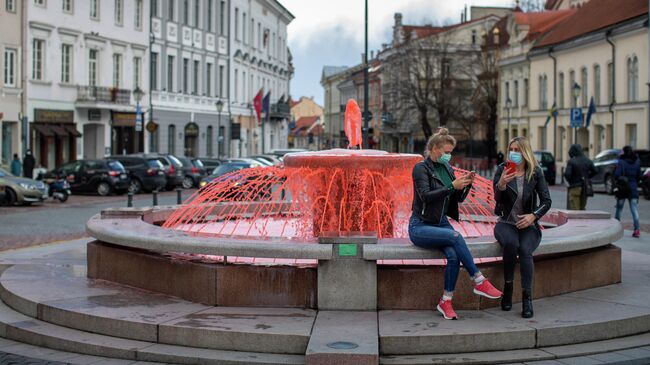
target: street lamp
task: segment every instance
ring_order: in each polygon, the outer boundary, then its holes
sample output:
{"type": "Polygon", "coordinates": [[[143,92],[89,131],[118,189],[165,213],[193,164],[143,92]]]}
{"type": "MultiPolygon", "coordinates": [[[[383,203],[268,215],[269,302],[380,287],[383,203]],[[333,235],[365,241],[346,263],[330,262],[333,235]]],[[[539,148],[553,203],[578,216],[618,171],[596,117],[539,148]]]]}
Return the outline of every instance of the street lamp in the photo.
{"type": "MultiPolygon", "coordinates": [[[[581,90],[581,86],[575,82],[572,88],[572,93],[574,100],[574,107],[577,108],[577,102],[579,95],[580,97],[581,90]]],[[[577,138],[578,128],[574,128],[574,133],[573,144],[577,143],[577,138]]]]}
{"type": "Polygon", "coordinates": [[[134,91],[133,89],[133,96],[136,103],[136,114],[135,133],[136,131],[135,137],[135,141],[134,152],[139,152],[140,136],[141,136],[138,132],[142,133],[143,125],[143,120],[142,113],[140,107],[140,103],[144,96],[144,92],[137,85],[134,91]]]}
{"type": "Polygon", "coordinates": [[[222,100],[218,100],[215,104],[218,114],[218,118],[217,139],[217,157],[220,158],[220,143],[222,143],[221,138],[222,138],[220,130],[221,124],[221,115],[223,108],[224,104],[222,100]]]}
{"type": "Polygon", "coordinates": [[[506,144],[509,142],[510,138],[511,131],[510,130],[511,126],[510,117],[510,112],[512,104],[512,100],[508,97],[505,104],[507,112],[507,131],[506,144]]]}

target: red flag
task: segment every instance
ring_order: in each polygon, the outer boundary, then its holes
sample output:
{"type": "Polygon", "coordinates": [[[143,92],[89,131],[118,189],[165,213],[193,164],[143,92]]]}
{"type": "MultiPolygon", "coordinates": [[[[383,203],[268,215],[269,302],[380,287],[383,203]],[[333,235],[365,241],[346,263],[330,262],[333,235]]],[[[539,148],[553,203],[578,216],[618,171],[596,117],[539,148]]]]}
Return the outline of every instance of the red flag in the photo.
{"type": "Polygon", "coordinates": [[[253,104],[257,117],[258,123],[261,123],[261,117],[262,103],[263,91],[261,88],[253,100],[253,104]]]}

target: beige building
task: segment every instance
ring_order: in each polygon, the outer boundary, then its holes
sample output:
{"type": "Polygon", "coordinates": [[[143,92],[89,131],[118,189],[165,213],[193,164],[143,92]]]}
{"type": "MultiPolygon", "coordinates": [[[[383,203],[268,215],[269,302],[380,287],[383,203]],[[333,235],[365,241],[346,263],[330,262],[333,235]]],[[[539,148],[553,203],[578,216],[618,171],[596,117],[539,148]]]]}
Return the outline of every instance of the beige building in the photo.
{"type": "MultiPolygon", "coordinates": [[[[592,0],[578,7],[576,13],[541,38],[528,54],[530,61],[530,107],[528,113],[530,121],[530,138],[534,149],[553,151],[559,167],[565,166],[570,145],[579,142],[592,159],[602,150],[630,145],[637,148],[648,148],[650,144],[648,105],[648,88],[644,86],[648,80],[648,30],[644,25],[648,20],[648,2],[644,0],[592,0]],[[570,127],[570,109],[575,106],[581,109],[586,116],[591,97],[595,100],[596,112],[588,128],[584,126],[576,131],[570,127]],[[557,104],[558,117],[546,125],[548,111],[554,100],[557,104]]],[[[560,9],[562,4],[555,4],[560,9]]]]}
{"type": "Polygon", "coordinates": [[[291,116],[292,120],[296,121],[303,117],[316,117],[323,118],[323,107],[318,104],[311,98],[302,96],[297,102],[290,102],[291,110],[291,116]]]}
{"type": "Polygon", "coordinates": [[[23,92],[22,74],[23,56],[22,38],[23,30],[22,24],[23,12],[23,1],[14,0],[0,1],[0,35],[0,71],[1,69],[0,79],[0,165],[8,165],[14,153],[22,157],[24,150],[21,136],[22,130],[18,115],[21,115],[23,100],[25,96],[23,92]]]}
{"type": "Polygon", "coordinates": [[[345,66],[324,66],[321,79],[321,84],[324,89],[324,101],[323,116],[324,132],[323,139],[328,147],[340,146],[341,132],[343,128],[344,111],[346,100],[342,100],[342,94],[339,85],[348,79],[351,74],[351,70],[345,66]]]}

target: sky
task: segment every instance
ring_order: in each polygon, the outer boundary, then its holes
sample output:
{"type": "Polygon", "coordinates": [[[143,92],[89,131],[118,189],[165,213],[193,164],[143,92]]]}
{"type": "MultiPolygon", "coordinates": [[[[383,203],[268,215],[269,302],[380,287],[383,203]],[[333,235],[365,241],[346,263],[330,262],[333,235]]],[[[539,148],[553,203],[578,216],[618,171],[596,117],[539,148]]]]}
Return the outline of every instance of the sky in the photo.
{"type": "MultiPolygon", "coordinates": [[[[323,65],[340,66],[352,66],[361,63],[361,55],[364,49],[364,0],[279,0],[296,18],[288,25],[288,41],[295,69],[295,73],[291,83],[291,95],[295,100],[301,96],[314,97],[319,104],[323,105],[324,92],[320,82],[323,65]]],[[[403,24],[415,25],[456,23],[460,21],[460,15],[465,5],[469,6],[513,6],[514,0],[368,0],[369,6],[368,28],[369,52],[381,49],[381,43],[390,43],[392,36],[392,27],[394,23],[394,13],[399,12],[403,14],[403,24]]]]}

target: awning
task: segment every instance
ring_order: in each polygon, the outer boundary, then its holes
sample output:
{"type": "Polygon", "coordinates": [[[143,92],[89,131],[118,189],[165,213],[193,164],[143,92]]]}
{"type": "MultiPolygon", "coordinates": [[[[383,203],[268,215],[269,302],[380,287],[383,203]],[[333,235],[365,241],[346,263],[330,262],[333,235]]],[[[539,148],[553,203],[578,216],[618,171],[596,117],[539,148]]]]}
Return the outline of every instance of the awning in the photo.
{"type": "Polygon", "coordinates": [[[64,124],[61,126],[69,133],[74,137],[81,137],[82,135],[76,128],[74,125],[64,124]]]}
{"type": "Polygon", "coordinates": [[[62,127],[58,125],[49,125],[48,127],[53,131],[55,135],[62,137],[68,137],[69,135],[69,133],[62,127]]]}
{"type": "Polygon", "coordinates": [[[53,137],[54,135],[53,131],[48,128],[48,126],[40,124],[32,124],[33,128],[39,133],[46,137],[53,137]]]}

